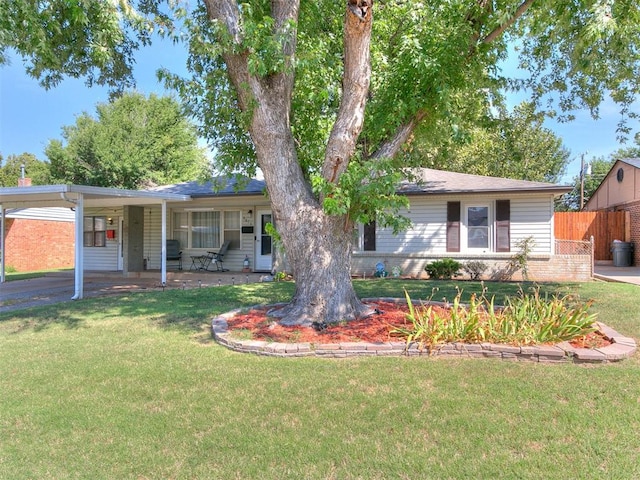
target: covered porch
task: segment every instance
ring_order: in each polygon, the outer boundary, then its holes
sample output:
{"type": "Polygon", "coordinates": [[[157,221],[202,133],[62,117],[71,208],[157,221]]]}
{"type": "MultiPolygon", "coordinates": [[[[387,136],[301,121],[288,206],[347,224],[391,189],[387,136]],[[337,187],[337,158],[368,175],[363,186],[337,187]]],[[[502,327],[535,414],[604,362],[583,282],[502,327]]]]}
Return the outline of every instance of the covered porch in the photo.
{"type": "Polygon", "coordinates": [[[155,272],[157,282],[161,285],[166,285],[167,281],[166,243],[167,237],[167,203],[187,202],[191,200],[190,195],[152,191],[138,191],[98,187],[71,185],[49,185],[45,186],[12,187],[0,188],[0,218],[1,222],[0,241],[0,282],[4,283],[6,279],[5,248],[5,214],[8,208],[62,207],[72,209],[75,213],[74,280],[74,293],[71,299],[79,299],[84,297],[84,281],[85,209],[95,209],[106,208],[119,209],[123,212],[121,242],[122,271],[121,276],[144,270],[143,259],[140,242],[136,242],[135,238],[142,238],[143,228],[139,212],[148,206],[155,206],[160,208],[160,234],[161,263],[159,271],[155,272]]]}

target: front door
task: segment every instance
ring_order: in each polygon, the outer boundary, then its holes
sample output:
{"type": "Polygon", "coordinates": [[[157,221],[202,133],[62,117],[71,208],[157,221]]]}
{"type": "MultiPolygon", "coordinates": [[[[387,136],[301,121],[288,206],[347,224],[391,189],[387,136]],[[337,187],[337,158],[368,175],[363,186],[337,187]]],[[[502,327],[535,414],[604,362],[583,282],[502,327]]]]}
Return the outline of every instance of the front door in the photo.
{"type": "Polygon", "coordinates": [[[272,214],[270,210],[258,210],[257,213],[256,247],[255,258],[255,271],[271,271],[272,267],[272,262],[273,246],[272,237],[267,233],[266,228],[267,225],[272,223],[272,214]]]}

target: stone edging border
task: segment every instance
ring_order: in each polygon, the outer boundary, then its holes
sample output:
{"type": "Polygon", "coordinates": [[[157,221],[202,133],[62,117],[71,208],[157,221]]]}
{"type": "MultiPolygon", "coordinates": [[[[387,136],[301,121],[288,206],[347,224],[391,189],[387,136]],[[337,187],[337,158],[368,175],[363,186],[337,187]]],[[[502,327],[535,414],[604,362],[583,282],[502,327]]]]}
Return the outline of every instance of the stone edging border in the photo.
{"type": "MultiPolygon", "coordinates": [[[[371,356],[432,356],[482,358],[496,358],[509,361],[528,361],[546,363],[595,363],[599,364],[620,361],[630,357],[637,351],[637,344],[633,338],[624,336],[601,322],[595,323],[604,336],[611,341],[611,345],[594,349],[573,347],[567,341],[551,346],[515,346],[487,343],[474,344],[458,343],[445,344],[433,350],[420,349],[416,342],[407,346],[406,342],[383,342],[379,343],[361,342],[350,342],[319,344],[306,343],[286,343],[236,339],[229,333],[227,319],[237,314],[262,305],[252,307],[237,309],[218,316],[211,321],[212,337],[220,344],[234,351],[274,357],[306,357],[310,356],[336,358],[371,356]]],[[[379,298],[376,300],[397,301],[397,299],[379,298]]]]}

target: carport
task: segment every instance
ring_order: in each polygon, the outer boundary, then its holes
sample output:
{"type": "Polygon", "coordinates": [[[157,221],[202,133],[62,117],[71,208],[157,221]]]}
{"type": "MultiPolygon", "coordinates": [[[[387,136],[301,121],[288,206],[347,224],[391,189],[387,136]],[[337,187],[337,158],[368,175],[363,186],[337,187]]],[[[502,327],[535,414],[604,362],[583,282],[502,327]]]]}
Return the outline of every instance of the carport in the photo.
{"type": "Polygon", "coordinates": [[[0,234],[0,283],[5,283],[5,213],[7,209],[20,208],[51,207],[62,207],[71,208],[75,213],[75,292],[72,299],[83,299],[84,269],[84,242],[83,235],[84,209],[96,207],[116,207],[161,205],[161,276],[160,280],[164,285],[167,279],[166,266],[167,212],[167,202],[183,202],[191,200],[190,195],[184,195],[150,191],[141,191],[99,187],[72,185],[48,185],[44,186],[13,187],[0,188],[0,217],[1,221],[0,234]]]}

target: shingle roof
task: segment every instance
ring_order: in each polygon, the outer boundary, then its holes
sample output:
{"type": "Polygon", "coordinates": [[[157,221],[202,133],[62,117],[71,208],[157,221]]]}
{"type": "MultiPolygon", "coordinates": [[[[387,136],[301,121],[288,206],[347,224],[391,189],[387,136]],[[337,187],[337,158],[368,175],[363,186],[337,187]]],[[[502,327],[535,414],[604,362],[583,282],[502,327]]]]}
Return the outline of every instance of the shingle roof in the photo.
{"type": "Polygon", "coordinates": [[[620,161],[628,164],[636,168],[640,169],[640,158],[623,158],[625,159],[620,159],[620,161]]]}
{"type": "Polygon", "coordinates": [[[540,192],[544,191],[558,194],[562,194],[570,191],[573,187],[544,182],[537,182],[459,173],[424,168],[417,171],[418,180],[413,182],[404,181],[399,188],[399,193],[410,194],[436,194],[469,193],[522,192],[540,192]]]}
{"type": "MultiPolygon", "coordinates": [[[[485,193],[506,192],[539,192],[544,191],[557,194],[562,194],[570,191],[572,187],[543,182],[536,182],[466,174],[425,168],[418,171],[418,180],[413,182],[405,181],[401,183],[398,189],[398,193],[410,195],[417,194],[485,193]]],[[[249,180],[242,177],[226,177],[222,176],[205,183],[194,181],[156,187],[151,190],[166,193],[188,195],[194,198],[247,195],[262,195],[266,188],[265,181],[254,179],[249,180]]]]}
{"type": "Polygon", "coordinates": [[[173,193],[185,195],[189,195],[194,198],[246,195],[261,195],[267,186],[263,180],[251,179],[235,176],[229,177],[221,176],[205,183],[193,181],[164,186],[155,187],[151,190],[167,193],[173,193]]]}

